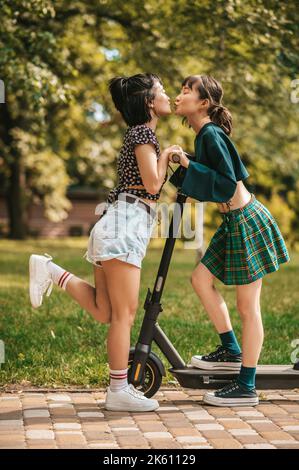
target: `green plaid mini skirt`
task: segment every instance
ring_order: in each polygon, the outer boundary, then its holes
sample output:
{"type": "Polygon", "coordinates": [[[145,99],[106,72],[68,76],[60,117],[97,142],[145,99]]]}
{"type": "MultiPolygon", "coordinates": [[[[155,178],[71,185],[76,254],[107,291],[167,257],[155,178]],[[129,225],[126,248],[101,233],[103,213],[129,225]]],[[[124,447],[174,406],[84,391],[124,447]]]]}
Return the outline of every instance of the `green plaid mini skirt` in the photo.
{"type": "Polygon", "coordinates": [[[284,240],[277,224],[274,218],[266,207],[256,199],[255,195],[251,193],[251,199],[244,207],[225,213],[221,213],[223,221],[213,236],[207,249],[201,261],[210,271],[211,273],[226,285],[237,285],[248,284],[262,277],[268,273],[278,270],[280,264],[290,261],[290,258],[284,240]]]}

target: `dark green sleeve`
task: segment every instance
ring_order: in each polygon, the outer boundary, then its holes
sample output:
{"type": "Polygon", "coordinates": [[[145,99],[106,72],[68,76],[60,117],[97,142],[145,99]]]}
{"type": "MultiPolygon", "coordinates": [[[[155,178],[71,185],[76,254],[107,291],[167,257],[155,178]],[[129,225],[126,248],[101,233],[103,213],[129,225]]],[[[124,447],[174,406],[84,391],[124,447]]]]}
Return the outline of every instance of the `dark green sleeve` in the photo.
{"type": "Polygon", "coordinates": [[[177,188],[181,188],[183,183],[184,179],[187,169],[181,166],[178,166],[171,176],[170,175],[169,182],[171,183],[177,188]]]}
{"type": "Polygon", "coordinates": [[[235,193],[237,182],[230,179],[205,165],[192,161],[190,161],[189,167],[188,167],[181,190],[185,194],[200,201],[221,202],[227,202],[233,195],[235,193]]]}
{"type": "Polygon", "coordinates": [[[183,193],[200,201],[223,202],[227,202],[234,194],[236,189],[237,183],[231,157],[225,142],[219,137],[212,128],[210,132],[203,136],[203,147],[206,159],[209,162],[210,166],[194,161],[190,161],[181,189],[183,193]]]}

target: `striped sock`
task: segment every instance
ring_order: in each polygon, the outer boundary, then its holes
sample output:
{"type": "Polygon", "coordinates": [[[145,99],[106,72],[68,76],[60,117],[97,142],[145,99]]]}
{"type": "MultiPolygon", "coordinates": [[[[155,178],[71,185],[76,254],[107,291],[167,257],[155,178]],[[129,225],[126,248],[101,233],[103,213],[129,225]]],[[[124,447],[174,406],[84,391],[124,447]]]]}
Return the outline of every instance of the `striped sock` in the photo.
{"type": "Polygon", "coordinates": [[[67,284],[69,281],[74,275],[51,261],[48,264],[48,268],[52,278],[53,282],[64,290],[66,289],[67,284]]]}
{"type": "Polygon", "coordinates": [[[119,370],[111,370],[110,368],[110,390],[114,392],[116,392],[125,389],[128,385],[127,374],[127,370],[129,369],[119,370]]]}
{"type": "Polygon", "coordinates": [[[66,271],[64,271],[64,273],[61,277],[58,283],[58,286],[62,288],[63,290],[67,290],[66,289],[67,284],[74,275],[73,274],[66,271]]]}

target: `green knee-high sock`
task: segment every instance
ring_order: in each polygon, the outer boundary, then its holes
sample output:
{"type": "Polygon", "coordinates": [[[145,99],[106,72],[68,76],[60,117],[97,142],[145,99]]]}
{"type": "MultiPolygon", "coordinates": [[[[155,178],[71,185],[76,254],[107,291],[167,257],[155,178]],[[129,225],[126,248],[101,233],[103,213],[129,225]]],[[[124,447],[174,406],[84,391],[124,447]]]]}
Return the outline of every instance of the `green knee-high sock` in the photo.
{"type": "Polygon", "coordinates": [[[236,355],[241,353],[241,350],[238,342],[233,330],[227,332],[219,334],[222,345],[224,347],[232,354],[236,355]]]}

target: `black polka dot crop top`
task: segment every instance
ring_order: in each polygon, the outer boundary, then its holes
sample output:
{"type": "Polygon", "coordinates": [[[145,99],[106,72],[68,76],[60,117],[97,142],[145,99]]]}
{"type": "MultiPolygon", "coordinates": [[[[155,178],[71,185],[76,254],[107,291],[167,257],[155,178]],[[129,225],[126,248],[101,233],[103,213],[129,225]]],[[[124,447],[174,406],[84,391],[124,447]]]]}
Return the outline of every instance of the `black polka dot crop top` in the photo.
{"type": "Polygon", "coordinates": [[[162,188],[167,179],[167,173],[158,194],[149,194],[145,189],[125,189],[129,186],[143,185],[136,158],[135,151],[136,145],[152,143],[155,148],[158,160],[160,156],[160,146],[154,131],[146,125],[138,125],[136,126],[128,127],[124,136],[124,141],[120,151],[117,168],[118,182],[117,186],[109,192],[107,200],[109,203],[113,203],[121,192],[126,192],[137,196],[155,201],[159,199],[162,188]]]}

